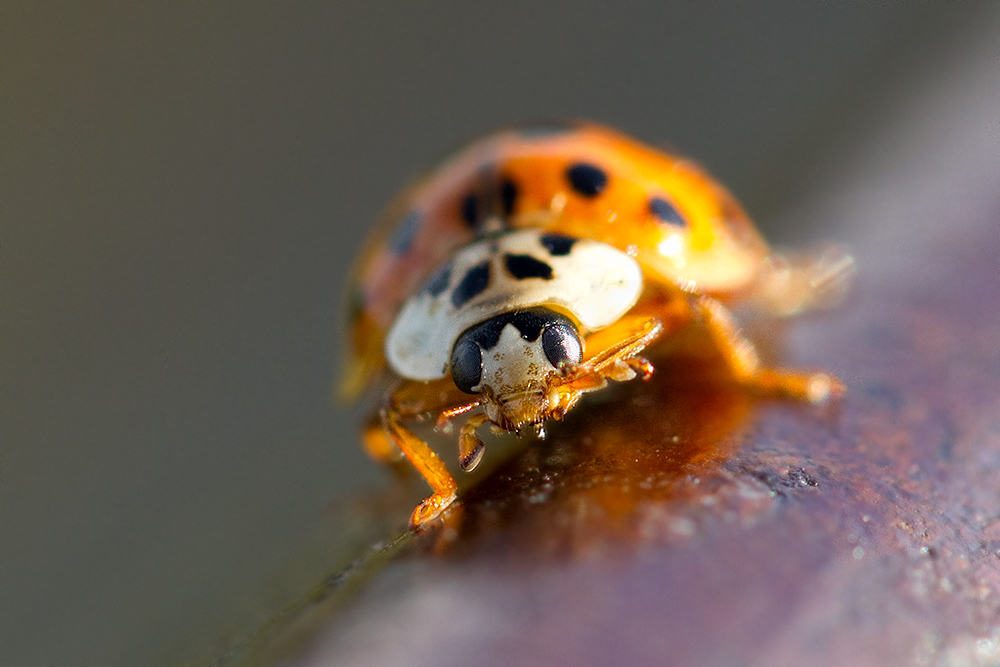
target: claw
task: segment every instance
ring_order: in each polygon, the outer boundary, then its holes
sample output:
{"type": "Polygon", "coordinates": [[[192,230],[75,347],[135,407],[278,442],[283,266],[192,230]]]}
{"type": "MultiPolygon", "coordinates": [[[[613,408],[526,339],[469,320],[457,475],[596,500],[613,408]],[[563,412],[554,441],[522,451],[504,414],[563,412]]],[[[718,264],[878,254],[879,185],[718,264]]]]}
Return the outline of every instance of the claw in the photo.
{"type": "Polygon", "coordinates": [[[808,378],[804,392],[804,396],[806,400],[815,405],[819,405],[838,398],[845,393],[845,387],[842,382],[835,377],[825,373],[817,373],[808,378]]]}
{"type": "Polygon", "coordinates": [[[438,517],[444,509],[445,509],[455,501],[456,497],[455,492],[447,495],[435,494],[422,501],[416,508],[412,514],[409,523],[410,529],[419,529],[438,517]]]}
{"type": "Polygon", "coordinates": [[[652,377],[655,369],[652,363],[644,357],[637,356],[625,361],[632,369],[638,373],[642,380],[647,381],[652,377]]]}

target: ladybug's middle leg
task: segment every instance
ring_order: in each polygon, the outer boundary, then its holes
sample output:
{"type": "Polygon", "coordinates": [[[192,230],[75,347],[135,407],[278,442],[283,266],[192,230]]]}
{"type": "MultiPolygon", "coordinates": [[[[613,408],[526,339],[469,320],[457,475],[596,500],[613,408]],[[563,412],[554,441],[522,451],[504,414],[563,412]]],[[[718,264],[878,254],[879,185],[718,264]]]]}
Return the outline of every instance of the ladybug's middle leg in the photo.
{"type": "Polygon", "coordinates": [[[762,365],[753,343],[740,331],[728,309],[716,299],[702,295],[692,298],[706,328],[737,380],[748,387],[765,394],[781,395],[818,404],[842,393],[845,389],[838,379],[827,373],[783,368],[767,368],[762,365]]]}

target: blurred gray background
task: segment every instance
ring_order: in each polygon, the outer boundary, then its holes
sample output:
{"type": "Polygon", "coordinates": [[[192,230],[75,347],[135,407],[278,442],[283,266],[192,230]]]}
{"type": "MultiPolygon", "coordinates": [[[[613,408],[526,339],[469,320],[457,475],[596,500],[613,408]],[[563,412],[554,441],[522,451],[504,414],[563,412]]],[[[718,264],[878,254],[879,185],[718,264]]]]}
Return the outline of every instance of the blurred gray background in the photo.
{"type": "Polygon", "coordinates": [[[887,117],[906,87],[941,70],[945,55],[982,33],[984,5],[867,5],[513,2],[484,4],[338,2],[266,7],[258,3],[7,3],[0,7],[0,666],[199,664],[337,564],[302,560],[320,529],[346,498],[387,487],[386,477],[356,446],[357,413],[334,406],[329,397],[338,355],[339,299],[351,261],[372,220],[402,183],[467,138],[511,121],[568,116],[600,121],[696,157],[731,187],[771,238],[788,242],[836,235],[836,230],[767,225],[822,181],[836,161],[857,147],[858,131],[887,117]]]}

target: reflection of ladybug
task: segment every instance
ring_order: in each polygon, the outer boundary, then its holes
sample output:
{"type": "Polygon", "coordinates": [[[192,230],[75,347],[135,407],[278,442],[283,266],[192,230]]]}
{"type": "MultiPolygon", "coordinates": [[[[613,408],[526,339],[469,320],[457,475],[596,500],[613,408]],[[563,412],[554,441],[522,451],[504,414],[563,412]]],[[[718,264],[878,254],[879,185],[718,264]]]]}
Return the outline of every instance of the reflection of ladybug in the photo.
{"type": "Polygon", "coordinates": [[[842,252],[792,260],[773,254],[729,193],[690,161],[656,151],[607,128],[571,122],[508,129],[472,143],[403,192],[361,254],[350,293],[351,348],[342,390],[346,396],[357,396],[385,366],[399,378],[381,410],[381,424],[366,431],[366,447],[377,459],[394,461],[402,451],[435,490],[414,512],[410,524],[417,526],[434,518],[455,499],[456,483],[436,454],[404,424],[429,413],[446,429],[452,417],[480,408],[459,430],[460,464],[467,471],[478,465],[485,448],[475,431],[489,421],[494,432],[519,432],[529,426],[539,433],[546,418],[560,419],[587,392],[654,372],[651,364],[638,354],[649,345],[698,319],[722,354],[738,381],[757,389],[820,403],[842,387],[831,375],[760,367],[753,345],[740,334],[725,304],[744,300],[775,314],[791,314],[818,305],[842,290],[852,259],[842,252]]]}

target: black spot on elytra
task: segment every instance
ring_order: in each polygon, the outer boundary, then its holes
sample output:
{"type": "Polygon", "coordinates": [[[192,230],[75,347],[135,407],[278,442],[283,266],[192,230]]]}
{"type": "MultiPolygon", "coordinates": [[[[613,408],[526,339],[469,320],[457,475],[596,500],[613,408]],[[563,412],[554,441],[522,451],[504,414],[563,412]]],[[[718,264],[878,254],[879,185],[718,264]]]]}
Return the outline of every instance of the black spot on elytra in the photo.
{"type": "Polygon", "coordinates": [[[461,214],[462,218],[470,228],[474,228],[477,224],[479,219],[479,200],[475,193],[470,193],[461,201],[461,214]]]}
{"type": "Polygon", "coordinates": [[[586,163],[578,163],[570,166],[566,173],[567,178],[571,186],[580,194],[589,198],[595,197],[605,190],[608,182],[608,176],[603,170],[596,166],[586,163]]]}
{"type": "Polygon", "coordinates": [[[687,223],[683,217],[671,203],[665,199],[660,197],[654,197],[649,200],[649,211],[661,221],[674,226],[681,227],[685,227],[687,223]]]}
{"type": "Polygon", "coordinates": [[[575,327],[567,317],[548,309],[539,307],[528,309],[511,311],[497,316],[471,327],[461,334],[458,341],[467,340],[472,340],[483,350],[490,350],[496,346],[503,329],[507,324],[512,324],[519,332],[523,340],[530,342],[536,341],[545,328],[555,326],[564,327],[575,331],[575,327]]]}
{"type": "Polygon", "coordinates": [[[501,183],[500,190],[500,197],[503,216],[510,216],[513,212],[517,197],[518,191],[516,184],[508,178],[504,178],[501,183]]]}
{"type": "Polygon", "coordinates": [[[488,260],[474,266],[468,270],[452,294],[451,299],[452,303],[455,308],[459,308],[470,300],[485,291],[489,284],[490,278],[490,268],[488,260]]]}
{"type": "Polygon", "coordinates": [[[396,254],[402,254],[408,252],[412,246],[420,226],[420,214],[416,211],[411,211],[398,225],[389,242],[389,249],[396,254]]]}
{"type": "Polygon", "coordinates": [[[578,239],[560,234],[552,234],[541,235],[540,242],[546,248],[550,255],[555,256],[567,256],[578,239]]]}
{"type": "Polygon", "coordinates": [[[524,255],[504,254],[504,260],[506,269],[512,276],[518,280],[522,280],[530,278],[541,278],[545,280],[550,280],[553,274],[552,267],[546,263],[528,255],[524,255]]]}
{"type": "Polygon", "coordinates": [[[450,282],[452,267],[450,262],[438,270],[425,286],[425,291],[435,297],[443,293],[447,288],[450,282]]]}

